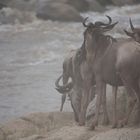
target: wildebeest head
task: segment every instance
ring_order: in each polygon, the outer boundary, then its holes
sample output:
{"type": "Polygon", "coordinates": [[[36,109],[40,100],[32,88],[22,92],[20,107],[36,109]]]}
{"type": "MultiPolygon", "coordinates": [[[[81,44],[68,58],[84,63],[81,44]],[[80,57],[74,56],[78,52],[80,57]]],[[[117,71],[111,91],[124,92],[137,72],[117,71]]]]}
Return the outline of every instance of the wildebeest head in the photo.
{"type": "Polygon", "coordinates": [[[130,17],[129,21],[132,32],[128,32],[128,31],[124,29],[124,31],[125,33],[136,41],[140,43],[140,28],[135,28],[132,23],[131,19],[130,17]]]}
{"type": "Polygon", "coordinates": [[[59,93],[64,94],[65,94],[70,91],[73,87],[73,83],[71,82],[68,83],[64,85],[60,85],[59,83],[61,79],[63,76],[62,74],[56,81],[55,84],[56,88],[55,88],[59,93]]]}
{"type": "MultiPolygon", "coordinates": [[[[112,24],[112,20],[111,17],[107,16],[106,16],[109,20],[109,22],[108,23],[104,23],[100,21],[96,21],[95,23],[91,23],[91,22],[87,24],[84,22],[86,22],[88,18],[85,18],[85,20],[83,22],[84,27],[86,27],[86,30],[84,32],[84,46],[86,49],[87,50],[88,48],[88,51],[91,51],[95,49],[97,47],[93,47],[98,45],[95,45],[99,42],[103,44],[104,46],[104,42],[101,42],[101,38],[102,38],[104,32],[112,30],[114,27],[118,22],[116,22],[112,24]]],[[[104,41],[103,38],[102,41],[104,41]]]]}

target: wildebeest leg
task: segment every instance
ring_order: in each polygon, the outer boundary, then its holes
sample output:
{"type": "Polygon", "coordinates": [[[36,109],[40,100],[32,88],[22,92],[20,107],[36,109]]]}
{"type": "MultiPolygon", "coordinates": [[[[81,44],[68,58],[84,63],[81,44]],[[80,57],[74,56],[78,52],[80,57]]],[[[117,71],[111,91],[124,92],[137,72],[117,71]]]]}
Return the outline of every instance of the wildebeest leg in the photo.
{"type": "Polygon", "coordinates": [[[60,110],[62,113],[63,108],[66,98],[66,94],[63,94],[61,97],[61,105],[60,110]]]}
{"type": "Polygon", "coordinates": [[[81,96],[81,90],[79,89],[75,89],[73,93],[72,95],[71,93],[71,101],[72,107],[74,111],[75,119],[78,123],[79,121],[79,117],[81,109],[81,98],[82,94],[81,96]]]}
{"type": "Polygon", "coordinates": [[[103,88],[104,84],[100,79],[96,79],[96,88],[97,98],[96,103],[95,116],[93,122],[90,127],[91,130],[92,128],[92,130],[96,128],[94,127],[98,125],[99,114],[101,103],[101,99],[103,95],[103,88]]]}
{"type": "Polygon", "coordinates": [[[88,82],[84,82],[86,83],[82,86],[84,86],[82,98],[81,103],[81,111],[79,117],[79,125],[82,125],[80,126],[85,125],[86,115],[86,111],[89,101],[88,103],[89,99],[89,92],[90,88],[88,82]]]}
{"type": "Polygon", "coordinates": [[[128,103],[126,116],[123,120],[119,122],[119,127],[122,127],[128,123],[128,120],[131,113],[135,105],[136,101],[136,93],[135,89],[136,89],[134,85],[135,85],[134,79],[131,79],[133,78],[129,76],[131,75],[123,77],[124,76],[123,74],[122,79],[123,83],[126,89],[128,96],[128,103]]]}
{"type": "Polygon", "coordinates": [[[103,120],[102,124],[105,125],[109,124],[109,119],[107,110],[106,99],[106,85],[104,82],[103,87],[103,93],[102,100],[103,114],[103,120]]]}
{"type": "Polygon", "coordinates": [[[112,128],[116,128],[117,126],[117,88],[119,87],[115,86],[112,86],[113,100],[113,123],[112,128]]]}
{"type": "Polygon", "coordinates": [[[95,97],[95,92],[96,88],[94,84],[90,89],[89,93],[89,97],[88,102],[90,103],[95,97]]]}
{"type": "Polygon", "coordinates": [[[79,117],[79,125],[83,125],[85,124],[86,116],[86,110],[89,103],[88,100],[89,102],[89,95],[90,89],[92,86],[92,82],[93,72],[92,74],[91,69],[88,64],[89,63],[83,62],[81,66],[81,71],[80,71],[82,79],[82,91],[81,106],[81,111],[79,117]]]}
{"type": "Polygon", "coordinates": [[[73,104],[71,100],[71,105],[74,112],[74,118],[76,122],[79,122],[79,117],[74,105],[73,104]]]}
{"type": "Polygon", "coordinates": [[[135,111],[136,111],[134,115],[134,122],[136,125],[140,123],[140,87],[139,82],[138,82],[134,84],[135,91],[137,98],[137,103],[135,105],[135,111]]]}
{"type": "MultiPolygon", "coordinates": [[[[61,97],[61,104],[60,111],[64,110],[63,109],[64,104],[66,99],[66,94],[63,94],[61,97]]],[[[62,81],[63,79],[63,85],[66,85],[69,79],[69,78],[70,77],[65,74],[62,75],[63,77],[62,81]]]]}

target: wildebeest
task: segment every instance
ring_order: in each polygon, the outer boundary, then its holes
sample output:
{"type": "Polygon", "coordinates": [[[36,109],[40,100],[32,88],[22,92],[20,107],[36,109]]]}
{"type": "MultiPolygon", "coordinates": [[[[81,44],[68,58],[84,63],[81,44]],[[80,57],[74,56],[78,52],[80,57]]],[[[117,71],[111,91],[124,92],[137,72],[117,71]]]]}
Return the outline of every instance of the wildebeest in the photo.
{"type": "Polygon", "coordinates": [[[129,21],[132,32],[129,32],[126,30],[123,31],[130,37],[133,38],[136,42],[140,43],[140,28],[135,28],[132,23],[131,19],[129,19],[129,21]]]}
{"type": "Polygon", "coordinates": [[[140,84],[139,86],[140,78],[140,45],[131,39],[126,41],[127,40],[117,40],[117,42],[114,42],[111,38],[107,38],[109,37],[103,33],[110,30],[118,23],[116,23],[103,27],[102,26],[98,27],[94,25],[96,24],[91,23],[87,26],[87,28],[84,33],[84,39],[85,44],[84,44],[86,52],[86,58],[87,62],[91,65],[92,70],[91,71],[95,74],[96,88],[97,95],[96,108],[94,120],[91,126],[92,130],[98,124],[99,112],[101,103],[101,99],[103,95],[105,92],[105,88],[106,84],[109,84],[115,87],[119,86],[124,85],[127,91],[128,97],[129,95],[128,110],[126,116],[120,123],[122,126],[128,122],[128,119],[132,111],[137,99],[138,115],[140,115],[140,84]]]}
{"type": "MultiPolygon", "coordinates": [[[[66,91],[67,84],[69,77],[71,77],[73,82],[73,86],[72,90],[69,95],[70,95],[70,98],[73,109],[76,115],[74,116],[80,116],[74,118],[80,118],[75,120],[78,120],[80,125],[84,125],[85,123],[85,116],[87,107],[89,103],[92,99],[94,95],[95,92],[92,90],[94,89],[92,85],[95,85],[95,81],[93,73],[91,71],[91,66],[85,59],[85,50],[84,52],[85,47],[83,45],[85,44],[84,42],[80,50],[78,49],[76,54],[73,54],[69,56],[64,60],[63,67],[63,81],[64,87],[60,87],[58,83],[58,82],[60,79],[59,77],[58,79],[55,86],[59,88],[57,90],[62,93],[62,90],[64,93],[64,88],[66,91]],[[77,59],[77,56],[81,57],[77,59]],[[60,90],[61,88],[61,92],[60,90]],[[80,92],[79,90],[80,88],[80,92]],[[78,109],[75,109],[76,108],[78,109]],[[76,110],[78,111],[75,111],[76,110]]],[[[108,123],[108,116],[106,108],[106,101],[104,97],[102,101],[103,103],[104,122],[104,123],[108,123]]],[[[100,26],[101,25],[105,26],[111,24],[112,21],[110,17],[108,16],[106,17],[109,19],[109,23],[106,24],[101,22],[96,22],[96,26],[100,26]]],[[[61,110],[65,101],[66,95],[67,94],[63,94],[62,97],[62,102],[60,111],[61,110]]],[[[105,88],[104,90],[106,90],[105,88]]],[[[84,22],[83,23],[84,25],[84,22]]]]}
{"type": "MultiPolygon", "coordinates": [[[[109,22],[108,23],[104,23],[100,21],[96,21],[95,24],[91,23],[90,22],[87,26],[85,23],[87,19],[86,17],[83,23],[84,27],[87,27],[86,31],[84,33],[84,45],[83,45],[85,48],[86,49],[82,49],[85,51],[86,57],[85,64],[87,65],[82,69],[84,69],[86,70],[81,72],[81,73],[84,83],[85,81],[84,94],[83,92],[84,97],[84,101],[82,102],[83,104],[83,106],[81,110],[80,119],[80,124],[83,125],[84,125],[85,121],[85,113],[88,103],[87,101],[89,97],[88,98],[89,94],[89,90],[92,85],[91,84],[93,83],[89,82],[92,80],[90,79],[91,75],[95,75],[94,74],[92,70],[92,63],[91,61],[94,56],[95,55],[87,53],[86,48],[86,40],[87,41],[85,37],[85,34],[88,29],[89,33],[92,28],[96,28],[96,27],[98,28],[103,27],[107,29],[109,26],[110,28],[110,30],[118,23],[112,24],[111,25],[112,21],[111,17],[107,16],[107,17],[109,20],[109,22]]],[[[107,110],[106,107],[106,86],[105,84],[103,91],[104,89],[104,94],[102,99],[103,109],[103,113],[104,115],[103,120],[103,124],[108,124],[109,121],[108,116],[107,110]]],[[[109,43],[109,42],[111,38],[114,42],[116,40],[113,37],[109,36],[107,36],[108,40],[108,42],[102,42],[105,43],[109,43]]],[[[116,89],[115,92],[116,90],[115,94],[117,91],[117,87],[112,89],[116,89]]],[[[91,51],[92,53],[92,50],[88,50],[91,51]]]]}
{"type": "MultiPolygon", "coordinates": [[[[86,85],[88,85],[89,97],[86,101],[87,105],[91,101],[94,96],[93,86],[95,85],[95,80],[93,75],[90,75],[93,73],[88,73],[88,76],[87,73],[89,71],[89,67],[88,67],[84,57],[85,55],[83,50],[84,48],[83,44],[82,47],[76,50],[77,51],[72,51],[65,59],[63,63],[63,74],[57,79],[55,84],[57,88],[58,92],[63,93],[62,98],[60,111],[62,111],[63,105],[65,101],[66,97],[67,92],[68,93],[70,101],[71,101],[71,105],[73,109],[76,121],[79,122],[79,116],[81,115],[81,111],[82,107],[85,97],[83,94],[87,89],[86,89],[86,85]],[[63,82],[63,86],[61,86],[60,87],[59,82],[62,77],[63,82]],[[71,83],[68,82],[69,80],[69,78],[73,79],[71,83]]],[[[86,109],[84,113],[86,114],[86,109]]],[[[85,119],[84,122],[85,124],[85,119]]]]}
{"type": "Polygon", "coordinates": [[[80,64],[81,58],[78,57],[82,55],[80,53],[80,55],[78,54],[82,51],[79,49],[76,50],[71,52],[65,59],[63,63],[63,73],[61,77],[58,78],[55,85],[56,85],[58,91],[63,94],[62,96],[62,100],[60,112],[61,110],[62,112],[64,102],[65,102],[67,92],[68,94],[70,99],[71,105],[73,109],[75,118],[75,121],[79,122],[79,116],[81,108],[81,104],[82,90],[82,80],[80,72],[80,64]],[[59,84],[60,79],[62,76],[63,83],[63,84],[61,87],[59,84]],[[71,77],[72,82],[70,83],[69,84],[69,80],[71,77]],[[70,86],[71,85],[73,86],[70,86]]]}

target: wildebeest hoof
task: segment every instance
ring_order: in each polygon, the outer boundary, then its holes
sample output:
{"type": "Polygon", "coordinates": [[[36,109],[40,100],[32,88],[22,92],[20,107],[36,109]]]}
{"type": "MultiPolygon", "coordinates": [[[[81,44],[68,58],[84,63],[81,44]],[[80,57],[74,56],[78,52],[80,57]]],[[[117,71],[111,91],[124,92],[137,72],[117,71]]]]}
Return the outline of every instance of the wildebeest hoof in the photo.
{"type": "Polygon", "coordinates": [[[127,120],[125,119],[121,121],[120,121],[118,125],[118,128],[122,128],[127,124],[127,120]]]}
{"type": "Polygon", "coordinates": [[[95,130],[95,125],[93,124],[89,126],[88,130],[91,130],[89,131],[94,130],[95,130]]]}
{"type": "Polygon", "coordinates": [[[94,130],[97,125],[98,127],[98,122],[96,121],[92,121],[94,122],[90,125],[89,130],[94,130]]]}
{"type": "Polygon", "coordinates": [[[79,122],[79,126],[84,126],[85,124],[85,122],[79,122]]]}
{"type": "Polygon", "coordinates": [[[109,124],[109,120],[110,119],[107,118],[103,119],[102,124],[104,125],[108,125],[109,124]]]}
{"type": "Polygon", "coordinates": [[[114,128],[112,129],[117,128],[118,124],[117,126],[117,123],[113,123],[112,128],[114,128]]]}

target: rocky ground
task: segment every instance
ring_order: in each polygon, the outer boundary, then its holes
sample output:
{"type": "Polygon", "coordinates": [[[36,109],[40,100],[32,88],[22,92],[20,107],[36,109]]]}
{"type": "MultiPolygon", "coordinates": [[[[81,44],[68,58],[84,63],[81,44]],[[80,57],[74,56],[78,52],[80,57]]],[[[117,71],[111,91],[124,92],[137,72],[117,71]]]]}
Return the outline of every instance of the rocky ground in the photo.
{"type": "Polygon", "coordinates": [[[21,117],[17,119],[7,123],[3,125],[1,125],[0,130],[0,140],[105,140],[103,139],[110,140],[139,140],[140,138],[140,128],[133,127],[118,129],[111,129],[111,126],[106,127],[104,126],[100,126],[95,129],[97,130],[92,131],[88,130],[88,127],[81,127],[76,124],[73,119],[73,113],[67,112],[61,112],[63,113],[57,112],[53,112],[49,113],[33,113],[23,117],[21,117]]]}

